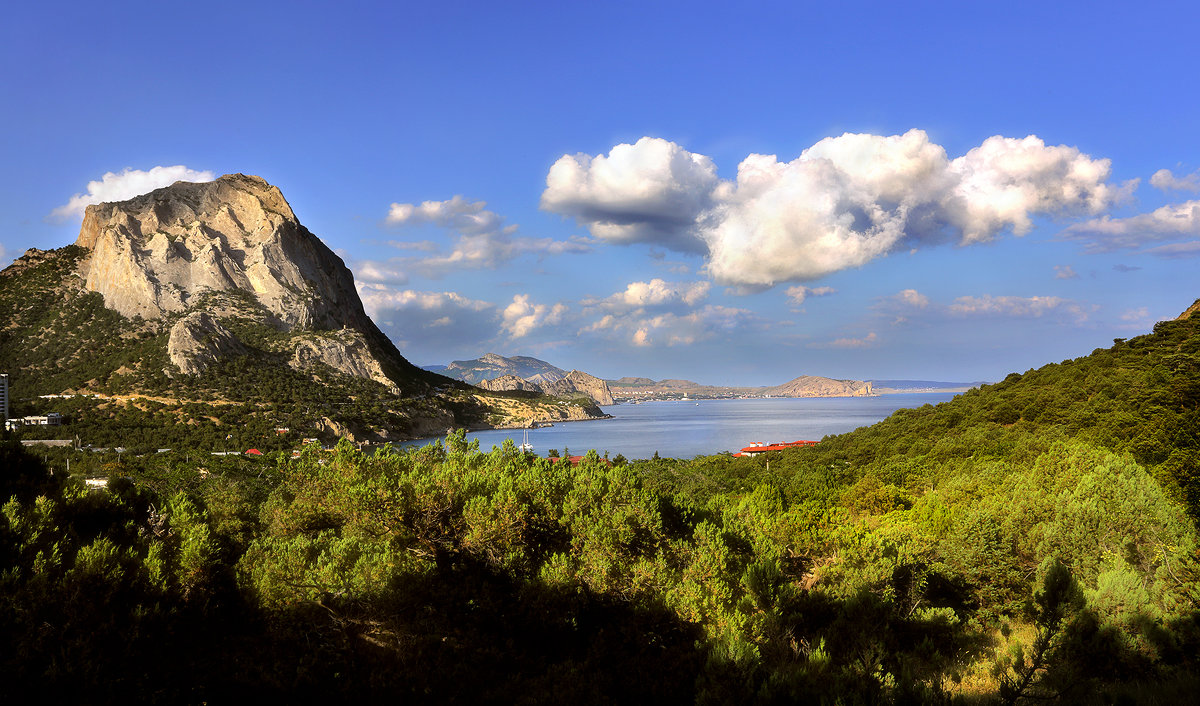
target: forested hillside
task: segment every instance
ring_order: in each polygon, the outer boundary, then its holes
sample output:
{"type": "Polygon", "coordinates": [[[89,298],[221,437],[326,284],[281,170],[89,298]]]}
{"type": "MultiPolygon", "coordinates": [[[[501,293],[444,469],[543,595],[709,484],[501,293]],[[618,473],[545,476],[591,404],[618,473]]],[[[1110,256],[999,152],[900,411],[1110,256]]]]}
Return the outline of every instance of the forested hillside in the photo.
{"type": "Polygon", "coordinates": [[[12,445],[4,448],[0,558],[0,664],[8,683],[41,700],[220,702],[249,700],[546,703],[1032,703],[1054,698],[1085,703],[1171,703],[1188,700],[1200,687],[1200,560],[1196,535],[1200,320],[1160,322],[1153,333],[969,392],[946,404],[899,412],[878,425],[802,448],[755,458],[654,459],[613,467],[592,453],[577,467],[524,455],[510,444],[485,454],[455,434],[443,445],[363,456],[345,443],[330,454],[312,447],[299,458],[205,460],[201,465],[175,454],[137,458],[71,456],[74,471],[104,470],[110,490],[90,493],[65,473],[67,450],[33,459],[12,445]]]}

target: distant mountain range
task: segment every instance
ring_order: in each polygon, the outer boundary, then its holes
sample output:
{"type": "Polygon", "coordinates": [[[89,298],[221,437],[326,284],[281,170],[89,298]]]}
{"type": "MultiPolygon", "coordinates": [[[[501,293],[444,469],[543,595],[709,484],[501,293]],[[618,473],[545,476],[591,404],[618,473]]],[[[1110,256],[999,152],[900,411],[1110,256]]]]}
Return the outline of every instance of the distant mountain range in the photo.
{"type": "Polygon", "coordinates": [[[609,405],[614,403],[606,381],[577,370],[567,372],[547,362],[527,356],[504,357],[493,353],[488,353],[478,359],[455,361],[445,366],[424,366],[425,370],[439,373],[495,392],[514,391],[538,392],[561,397],[585,395],[598,405],[609,405]]]}
{"type": "Polygon", "coordinates": [[[528,356],[504,357],[493,352],[476,359],[455,361],[447,365],[429,365],[422,368],[493,390],[538,390],[557,395],[570,395],[573,391],[589,395],[599,404],[653,399],[757,397],[833,397],[922,392],[957,392],[976,387],[985,383],[918,380],[842,380],[818,376],[802,375],[780,385],[770,386],[713,386],[682,379],[655,380],[644,377],[624,377],[613,380],[602,380],[578,371],[568,372],[548,362],[528,356]]]}
{"type": "Polygon", "coordinates": [[[888,379],[886,380],[881,379],[872,381],[876,394],[910,393],[919,392],[952,392],[963,391],[989,383],[985,381],[959,382],[920,380],[888,379]]]}
{"type": "Polygon", "coordinates": [[[539,384],[553,383],[566,377],[568,372],[544,361],[528,356],[505,357],[491,352],[477,359],[454,361],[444,366],[435,365],[422,367],[426,370],[477,385],[484,380],[491,380],[509,375],[539,384]]]}

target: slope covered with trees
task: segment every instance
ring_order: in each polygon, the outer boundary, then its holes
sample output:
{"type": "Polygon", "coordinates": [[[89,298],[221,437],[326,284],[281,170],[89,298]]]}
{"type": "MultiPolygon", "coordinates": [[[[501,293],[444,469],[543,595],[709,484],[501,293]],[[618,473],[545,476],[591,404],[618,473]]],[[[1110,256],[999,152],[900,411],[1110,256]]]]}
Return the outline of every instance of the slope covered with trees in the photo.
{"type": "Polygon", "coordinates": [[[73,471],[108,464],[109,492],[88,493],[63,472],[69,451],[48,451],[41,462],[6,446],[0,545],[0,640],[13,647],[0,658],[9,682],[43,699],[125,700],[131,692],[155,702],[273,699],[313,702],[356,697],[370,701],[553,703],[1033,702],[1055,697],[1086,703],[1180,702],[1200,688],[1200,565],[1196,529],[1196,400],[1200,321],[1160,323],[1154,333],[973,391],[942,405],[899,412],[876,426],[763,458],[652,459],[613,467],[592,453],[577,467],[524,455],[510,444],[485,454],[456,434],[442,445],[363,456],[348,445],[291,458],[189,461],[172,453],[140,459],[74,455],[73,471]]]}

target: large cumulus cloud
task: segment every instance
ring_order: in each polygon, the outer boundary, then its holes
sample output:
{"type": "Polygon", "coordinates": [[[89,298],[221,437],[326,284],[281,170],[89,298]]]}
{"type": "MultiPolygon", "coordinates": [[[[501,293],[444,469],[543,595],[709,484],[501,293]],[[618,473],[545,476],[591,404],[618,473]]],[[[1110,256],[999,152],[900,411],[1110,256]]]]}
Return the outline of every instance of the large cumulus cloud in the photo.
{"type": "Polygon", "coordinates": [[[712,194],[718,183],[715,165],[709,157],[689,152],[677,144],[658,138],[644,137],[633,144],[619,144],[606,155],[591,156],[586,154],[564,155],[550,169],[541,202],[542,208],[573,217],[587,225],[594,236],[616,243],[646,242],[660,244],[682,252],[703,252],[703,244],[696,236],[694,224],[712,205],[712,194]]]}
{"type": "Polygon", "coordinates": [[[772,155],[751,154],[743,160],[733,181],[719,179],[712,161],[665,140],[648,138],[614,147],[607,156],[566,155],[550,168],[542,208],[574,217],[588,226],[594,236],[615,243],[645,242],[706,255],[706,272],[719,282],[751,289],[769,287],[781,282],[806,281],[869,262],[900,247],[951,241],[967,244],[988,241],[1005,229],[1019,235],[1029,232],[1037,216],[1101,213],[1134,187],[1110,185],[1110,160],[1093,158],[1070,146],[1048,146],[1035,135],[1019,139],[994,136],[954,160],[921,129],[898,135],[847,134],[822,140],[788,163],[772,155]]]}

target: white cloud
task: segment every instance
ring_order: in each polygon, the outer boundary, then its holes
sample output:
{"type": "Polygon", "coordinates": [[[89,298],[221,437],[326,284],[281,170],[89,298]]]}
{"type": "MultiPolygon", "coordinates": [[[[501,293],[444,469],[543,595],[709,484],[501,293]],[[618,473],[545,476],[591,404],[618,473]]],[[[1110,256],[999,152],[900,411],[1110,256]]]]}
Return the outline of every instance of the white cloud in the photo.
{"type": "Polygon", "coordinates": [[[1200,170],[1182,177],[1176,177],[1170,169],[1160,169],[1151,176],[1150,183],[1154,187],[1164,191],[1189,191],[1193,192],[1200,191],[1200,170]]]}
{"type": "Polygon", "coordinates": [[[729,336],[758,321],[750,310],[714,305],[706,305],[695,310],[683,314],[669,311],[648,314],[643,308],[624,314],[608,314],[580,330],[580,334],[595,333],[611,338],[622,340],[626,338],[635,346],[666,346],[687,345],[718,336],[729,336]]]}
{"type": "MultiPolygon", "coordinates": [[[[426,201],[418,205],[407,203],[392,203],[385,221],[389,226],[408,227],[429,224],[450,231],[454,243],[449,252],[410,259],[405,264],[411,269],[434,277],[451,270],[495,268],[523,254],[553,255],[590,252],[591,247],[587,240],[577,236],[565,241],[557,241],[550,238],[533,238],[516,236],[518,225],[505,225],[503,217],[487,209],[484,201],[469,202],[461,194],[444,201],[426,201]]],[[[389,244],[400,249],[433,252],[440,250],[436,244],[427,240],[411,242],[391,240],[389,244]]]]}
{"type": "Polygon", "coordinates": [[[669,312],[682,315],[690,312],[708,297],[712,284],[706,281],[684,282],[670,282],[655,278],[648,281],[637,281],[629,283],[625,289],[602,299],[586,298],[581,301],[582,315],[586,317],[598,315],[603,316],[586,327],[580,332],[602,330],[614,327],[616,319],[638,321],[654,315],[669,312]]]}
{"type": "Polygon", "coordinates": [[[485,349],[496,334],[498,317],[494,305],[486,301],[473,300],[455,292],[420,291],[408,289],[398,289],[385,284],[356,281],[356,286],[367,312],[377,324],[408,355],[416,355],[430,361],[444,361],[461,354],[478,355],[477,351],[485,349]]]}
{"type": "Polygon", "coordinates": [[[1088,314],[1082,306],[1070,300],[1051,296],[1033,296],[1029,297],[1009,296],[994,296],[986,294],[980,297],[968,296],[959,297],[947,308],[950,314],[963,316],[980,315],[993,315],[1023,318],[1038,318],[1051,313],[1061,313],[1070,315],[1078,322],[1083,322],[1088,318],[1088,314]]]}
{"type": "Polygon", "coordinates": [[[428,240],[416,241],[410,241],[388,240],[387,244],[392,247],[402,250],[412,250],[428,252],[435,252],[440,248],[436,242],[428,240]]]}
{"type": "Polygon", "coordinates": [[[100,180],[87,182],[87,193],[77,193],[65,204],[53,210],[49,216],[52,221],[61,222],[76,218],[82,218],[87,205],[126,200],[172,184],[177,181],[206,182],[216,179],[214,172],[193,170],[183,165],[156,166],[147,171],[126,168],[120,173],[106,172],[100,180]]]}
{"type": "Polygon", "coordinates": [[[1149,311],[1147,307],[1140,307],[1135,309],[1128,309],[1120,315],[1120,320],[1129,323],[1139,323],[1149,318],[1149,311]]]}
{"type": "Polygon", "coordinates": [[[706,272],[715,280],[750,291],[783,282],[808,280],[869,262],[903,246],[954,239],[964,244],[987,241],[1006,228],[1019,235],[1028,232],[1037,216],[1077,213],[1098,214],[1129,193],[1137,182],[1118,187],[1108,184],[1110,163],[1066,146],[1048,146],[1035,136],[1018,139],[995,136],[953,161],[919,129],[900,135],[847,134],[820,141],[791,162],[780,162],[775,156],[751,154],[740,163],[736,181],[718,180],[712,161],[665,140],[648,138],[614,147],[608,156],[565,155],[549,170],[542,208],[576,218],[590,227],[593,235],[615,243],[648,242],[682,251],[701,252],[707,256],[706,272]]]}
{"type": "Polygon", "coordinates": [[[892,300],[903,305],[914,308],[923,309],[929,305],[928,297],[920,293],[914,289],[905,289],[892,296],[892,300]]]}
{"type": "Polygon", "coordinates": [[[860,348],[869,347],[875,344],[877,340],[877,336],[874,332],[870,332],[867,336],[860,338],[842,338],[831,341],[825,344],[816,343],[809,346],[811,347],[853,348],[860,348]]]}
{"type": "Polygon", "coordinates": [[[827,286],[817,287],[813,288],[801,285],[797,285],[788,288],[784,291],[786,296],[794,306],[799,306],[803,304],[808,297],[817,297],[826,296],[837,292],[834,288],[827,286]]]}
{"type": "Polygon", "coordinates": [[[384,262],[368,260],[357,260],[350,265],[356,279],[362,282],[396,284],[405,284],[409,281],[407,273],[393,262],[384,262]]]}
{"type": "Polygon", "coordinates": [[[1138,248],[1153,242],[1189,236],[1200,236],[1200,200],[1192,200],[1183,203],[1166,205],[1151,212],[1125,218],[1111,218],[1107,216],[1072,225],[1064,230],[1058,237],[1081,242],[1087,252],[1109,252],[1117,250],[1138,248]]]}
{"type": "Polygon", "coordinates": [[[1074,271],[1072,266],[1068,265],[1054,265],[1055,279],[1075,279],[1080,276],[1074,271]]]}
{"type": "Polygon", "coordinates": [[[718,182],[715,166],[709,157],[689,152],[677,144],[659,138],[643,137],[634,144],[618,144],[606,155],[591,156],[586,154],[564,155],[550,168],[541,200],[542,209],[570,216],[588,226],[593,236],[615,243],[650,242],[684,252],[703,252],[703,244],[695,237],[696,220],[712,206],[712,193],[718,182]]]}
{"type": "Polygon", "coordinates": [[[1169,259],[1175,259],[1195,257],[1200,256],[1200,241],[1190,241],[1188,242],[1174,243],[1160,246],[1146,250],[1145,253],[1169,259]]]}
{"type": "Polygon", "coordinates": [[[569,309],[564,303],[558,303],[550,307],[543,304],[534,304],[530,302],[530,295],[526,294],[514,295],[512,302],[502,311],[501,329],[512,338],[521,338],[540,327],[561,324],[569,309]]]}
{"type": "Polygon", "coordinates": [[[871,308],[892,318],[891,325],[899,325],[909,322],[910,317],[915,317],[922,312],[930,308],[930,302],[927,296],[912,288],[902,290],[892,295],[879,298],[871,308]]]}
{"type": "Polygon", "coordinates": [[[391,203],[386,222],[391,225],[403,226],[429,223],[467,235],[474,235],[504,231],[513,232],[517,226],[504,226],[502,217],[491,211],[486,210],[486,201],[468,202],[462,195],[456,195],[452,198],[444,201],[426,201],[418,205],[403,203],[391,203]]]}
{"type": "Polygon", "coordinates": [[[659,306],[676,302],[691,306],[706,298],[711,287],[710,283],[705,281],[691,282],[669,283],[661,279],[655,278],[647,282],[637,281],[629,284],[624,292],[614,295],[616,299],[627,306],[637,308],[651,306],[659,306]]]}
{"type": "Polygon", "coordinates": [[[949,304],[931,301],[929,297],[913,289],[905,289],[893,295],[879,298],[871,308],[881,316],[889,319],[892,325],[904,324],[922,326],[968,317],[1042,318],[1051,317],[1080,324],[1088,320],[1090,314],[1099,308],[1094,305],[1088,306],[1077,301],[1055,296],[1020,296],[983,294],[979,296],[959,296],[949,304]]]}
{"type": "Polygon", "coordinates": [[[367,313],[373,317],[384,310],[404,310],[434,312],[440,313],[449,310],[484,311],[493,307],[490,303],[467,298],[455,292],[434,292],[410,290],[398,290],[379,284],[356,281],[356,286],[367,313]]]}

